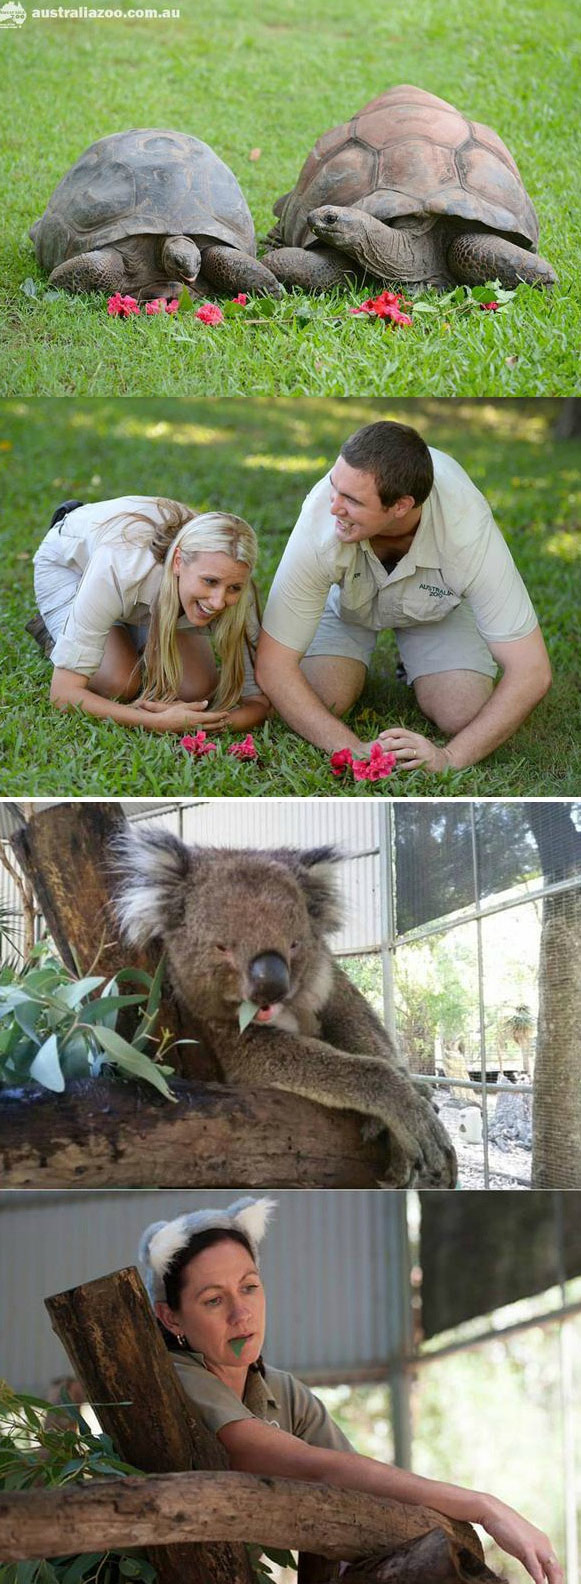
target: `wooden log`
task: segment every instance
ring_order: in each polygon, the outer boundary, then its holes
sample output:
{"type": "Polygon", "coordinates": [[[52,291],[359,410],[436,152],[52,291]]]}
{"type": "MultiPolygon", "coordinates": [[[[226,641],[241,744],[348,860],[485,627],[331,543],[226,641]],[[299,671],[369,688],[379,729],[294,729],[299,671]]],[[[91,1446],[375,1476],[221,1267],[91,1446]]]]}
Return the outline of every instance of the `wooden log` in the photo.
{"type": "Polygon", "coordinates": [[[435,1529],[398,1548],[388,1556],[372,1558],[348,1568],[342,1575],[341,1584],[428,1584],[477,1584],[498,1583],[498,1576],[484,1562],[476,1559],[473,1552],[468,1550],[440,1529],[435,1529]]]}
{"type": "MultiPolygon", "coordinates": [[[[101,973],[109,980],[123,967],[134,966],[154,975],[159,961],[159,950],[152,946],[142,949],[121,945],[114,903],[115,875],[112,841],[127,824],[119,803],[77,801],[58,804],[33,816],[13,837],[12,846],[22,869],[33,887],[40,908],[63,961],[72,972],[101,973]]],[[[158,1017],[158,1029],[168,1029],[174,1038],[196,1038],[196,1044],[185,1046],[171,1057],[178,1060],[182,1074],[208,1080],[219,1078],[218,1063],[197,1037],[198,1031],[186,1024],[168,982],[165,987],[158,1017]]],[[[133,1009],[126,1009],[119,1018],[119,1032],[129,1039],[137,1018],[133,1009]]]]}
{"type": "MultiPolygon", "coordinates": [[[[55,1331],[66,1350],[75,1373],[82,1382],[99,1419],[123,1459],[148,1472],[155,1471],[223,1468],[227,1460],[219,1443],[198,1418],[176,1374],[156,1324],[141,1278],[133,1267],[47,1298],[46,1305],[55,1331]]],[[[153,1523],[145,1542],[162,1584],[251,1584],[252,1574],[242,1546],[201,1544],[192,1547],[179,1543],[166,1548],[165,1538],[153,1523]]],[[[66,1528],[61,1533],[71,1554],[78,1551],[66,1528]]],[[[103,1550],[114,1547],[111,1528],[103,1537],[103,1550]]]]}
{"type": "Polygon", "coordinates": [[[105,1481],[0,1496],[0,1555],[7,1560],[63,1554],[67,1546],[71,1552],[97,1551],[103,1548],[149,1545],[154,1537],[162,1544],[226,1540],[319,1552],[331,1558],[352,1560],[378,1552],[386,1555],[433,1530],[440,1530],[469,1553],[474,1570],[484,1554],[472,1526],[452,1520],[430,1509],[320,1484],[221,1471],[184,1473],[105,1481]]]}
{"type": "Polygon", "coordinates": [[[101,1078],[71,1083],[58,1099],[45,1090],[5,1090],[0,1093],[0,1148],[3,1158],[3,1188],[146,1188],[262,1187],[373,1188],[380,1184],[385,1172],[385,1134],[364,1142],[359,1114],[327,1108],[291,1093],[170,1080],[178,1100],[174,1105],[144,1087],[101,1078]]]}

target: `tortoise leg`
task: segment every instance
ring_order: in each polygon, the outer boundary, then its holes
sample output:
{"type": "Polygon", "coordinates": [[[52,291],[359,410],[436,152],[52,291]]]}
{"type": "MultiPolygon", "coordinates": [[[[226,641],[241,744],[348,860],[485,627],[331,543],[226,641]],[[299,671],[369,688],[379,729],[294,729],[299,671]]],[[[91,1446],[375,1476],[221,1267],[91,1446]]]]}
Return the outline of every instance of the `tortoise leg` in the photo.
{"type": "Polygon", "coordinates": [[[265,255],[263,261],[280,282],[286,285],[300,287],[306,291],[326,291],[337,285],[348,285],[359,275],[356,266],[346,261],[345,257],[333,249],[324,247],[304,249],[297,247],[283,247],[265,255]]]}
{"type": "Polygon", "coordinates": [[[49,278],[50,285],[75,293],[96,291],[103,292],[123,290],[126,278],[123,257],[115,248],[103,248],[80,254],[66,260],[54,269],[49,278]]]}
{"type": "Polygon", "coordinates": [[[173,236],[166,239],[162,249],[161,262],[163,270],[170,281],[176,278],[192,286],[195,282],[201,269],[201,254],[197,245],[191,238],[184,236],[173,236]]]}
{"type": "Polygon", "coordinates": [[[496,280],[506,289],[516,288],[522,280],[528,284],[548,287],[554,285],[557,278],[550,264],[537,254],[526,250],[495,234],[486,232],[476,233],[468,232],[457,236],[447,249],[447,262],[452,275],[457,281],[469,285],[477,285],[496,280]]]}
{"type": "Polygon", "coordinates": [[[212,244],[203,250],[203,268],[204,274],[216,289],[230,293],[249,292],[277,297],[282,295],[278,281],[271,270],[251,255],[224,244],[212,244]]]}

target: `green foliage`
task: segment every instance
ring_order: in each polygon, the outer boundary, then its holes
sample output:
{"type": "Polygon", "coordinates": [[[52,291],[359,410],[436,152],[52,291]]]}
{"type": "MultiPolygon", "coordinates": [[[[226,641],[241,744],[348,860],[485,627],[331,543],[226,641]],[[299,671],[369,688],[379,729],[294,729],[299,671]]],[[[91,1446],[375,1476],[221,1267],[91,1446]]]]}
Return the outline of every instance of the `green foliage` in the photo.
{"type": "MultiPolygon", "coordinates": [[[[581,445],[573,441],[556,443],[551,435],[559,404],[540,400],[525,403],[369,400],[217,401],[194,400],[13,401],[0,408],[0,472],[5,526],[0,585],[3,618],[0,645],[0,709],[2,720],[1,796],[238,796],[557,797],[576,796],[581,782],[581,746],[578,729],[578,659],[581,637],[578,584],[581,445]],[[331,774],[327,757],[273,719],[254,732],[259,760],[240,762],[226,752],[232,733],[218,734],[219,752],[200,760],[184,753],[175,737],[94,720],[79,712],[63,715],[49,705],[50,667],[23,630],[33,606],[31,559],[57,503],[64,498],[99,499],[132,492],[167,493],[201,510],[219,507],[238,512],[256,527],[260,543],[259,586],[264,599],[305,494],[334,461],[343,438],[360,425],[382,417],[416,425],[430,443],[454,455],[488,497],[536,606],[554,669],[553,690],[513,738],[479,766],[434,776],[401,770],[382,783],[351,783],[331,774]]],[[[396,681],[394,634],[381,634],[365,690],[349,719],[357,734],[371,741],[384,726],[403,724],[441,740],[418,711],[411,689],[396,681]]]]}
{"type": "Polygon", "coordinates": [[[167,1100],[174,1100],[166,1080],[173,1070],[159,1061],[168,1048],[168,1038],[162,1035],[153,1060],[146,1050],[154,1043],[153,1030],[160,1004],[164,964],[162,959],[153,977],[143,970],[123,969],[107,983],[99,974],[76,978],[43,947],[36,949],[24,971],[0,985],[0,1085],[20,1086],[35,1082],[56,1093],[62,1093],[69,1079],[97,1076],[107,1062],[121,1077],[138,1078],[155,1087],[167,1100]],[[119,1012],[129,1006],[143,1009],[131,1043],[116,1031],[119,1012]],[[142,987],[135,993],[119,994],[119,984],[139,982],[142,987]]]}
{"type": "Polygon", "coordinates": [[[252,1570],[257,1584],[267,1584],[274,1576],[265,1559],[273,1562],[280,1567],[297,1570],[297,1562],[292,1552],[287,1550],[263,1547],[256,1545],[247,1545],[247,1550],[252,1570]]]}
{"type": "MultiPolygon", "coordinates": [[[[14,1492],[40,1486],[58,1487],[92,1479],[143,1475],[141,1471],[119,1459],[108,1435],[94,1435],[77,1408],[67,1400],[54,1406],[42,1399],[14,1392],[6,1382],[0,1382],[0,1490],[14,1492]]],[[[113,1551],[0,1565],[0,1584],[94,1584],[119,1584],[125,1579],[141,1580],[145,1584],[155,1584],[156,1572],[143,1554],[134,1550],[127,1552],[113,1551]]]]}
{"type": "Polygon", "coordinates": [[[202,0],[194,7],[181,7],[180,21],[114,20],[89,23],[33,21],[3,37],[10,64],[4,86],[6,155],[0,177],[3,223],[0,245],[5,333],[0,389],[22,395],[191,395],[366,395],[431,396],[570,394],[577,388],[581,320],[578,261],[580,246],[578,121],[579,37],[574,0],[545,0],[513,6],[482,0],[476,11],[458,0],[436,5],[424,0],[388,19],[382,0],[368,0],[363,19],[350,0],[278,0],[261,6],[242,0],[202,0]],[[322,300],[294,291],[273,310],[234,314],[217,329],[203,327],[190,312],[174,325],[164,316],[124,323],[107,319],[103,297],[68,298],[45,289],[27,233],[61,176],[88,143],[113,127],[182,125],[210,143],[235,172],[246,194],[261,244],[273,221],[272,202],[291,187],[318,134],[353,115],[369,99],[397,82],[417,83],[495,128],[508,143],[540,215],[542,251],[558,271],[559,283],[550,294],[520,287],[513,302],[494,315],[439,305],[423,294],[415,309],[416,327],[394,329],[348,314],[370,289],[337,291],[322,300]],[[67,99],[67,117],[53,112],[67,99]]]}

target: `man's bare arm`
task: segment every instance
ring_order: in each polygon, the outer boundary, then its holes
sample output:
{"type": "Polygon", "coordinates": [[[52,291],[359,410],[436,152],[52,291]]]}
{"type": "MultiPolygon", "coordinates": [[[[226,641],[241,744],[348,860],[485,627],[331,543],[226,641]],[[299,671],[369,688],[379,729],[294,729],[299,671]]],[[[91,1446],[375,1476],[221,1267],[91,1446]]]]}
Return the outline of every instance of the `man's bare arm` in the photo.
{"type": "Polygon", "coordinates": [[[308,741],[329,753],[347,747],[361,756],[364,750],[362,743],[350,729],[327,709],[308,682],[300,668],[301,653],[291,649],[275,640],[263,628],[258,645],[256,663],[256,678],[259,686],[271,701],[281,716],[291,728],[308,741]]]}
{"type": "Polygon", "coordinates": [[[443,749],[420,734],[400,728],[385,729],[379,736],[386,751],[394,751],[400,768],[413,769],[421,767],[435,773],[449,766],[459,769],[468,767],[483,759],[514,734],[547,692],[551,684],[551,667],[541,632],[538,626],[528,636],[510,641],[489,644],[493,657],[502,668],[504,674],[491,696],[470,722],[453,737],[443,749]]]}

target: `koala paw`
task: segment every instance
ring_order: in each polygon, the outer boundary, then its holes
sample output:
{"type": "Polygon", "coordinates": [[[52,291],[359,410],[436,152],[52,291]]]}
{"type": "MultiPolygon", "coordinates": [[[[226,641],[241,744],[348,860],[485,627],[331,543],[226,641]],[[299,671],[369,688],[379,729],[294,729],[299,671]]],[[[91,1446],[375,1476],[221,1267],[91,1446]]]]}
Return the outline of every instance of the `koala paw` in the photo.
{"type": "Polygon", "coordinates": [[[413,1180],[409,1186],[431,1188],[452,1189],[456,1186],[458,1172],[457,1157],[450,1139],[430,1101],[425,1099],[418,1108],[415,1119],[418,1150],[413,1166],[413,1180]]]}

